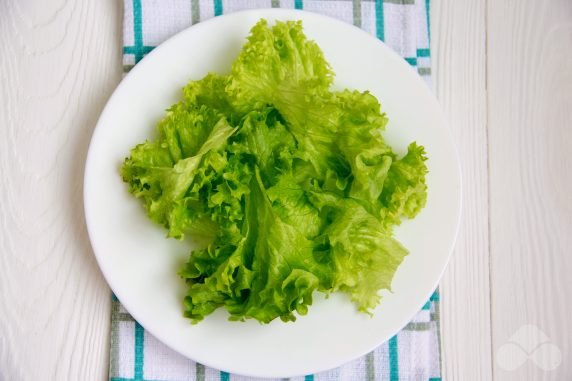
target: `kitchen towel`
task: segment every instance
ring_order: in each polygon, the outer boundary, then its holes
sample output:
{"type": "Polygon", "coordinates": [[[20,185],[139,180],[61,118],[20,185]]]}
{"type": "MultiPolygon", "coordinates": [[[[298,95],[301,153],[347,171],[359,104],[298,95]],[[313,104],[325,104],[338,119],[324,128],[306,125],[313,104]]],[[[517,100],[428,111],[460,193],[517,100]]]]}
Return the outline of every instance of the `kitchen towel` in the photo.
{"type": "MultiPolygon", "coordinates": [[[[418,71],[419,75],[431,86],[431,65],[429,43],[429,0],[232,0],[124,0],[123,51],[123,66],[125,74],[156,46],[178,32],[194,24],[212,17],[246,9],[278,7],[302,9],[323,14],[352,24],[379,38],[399,54],[418,71]]],[[[292,378],[297,381],[321,380],[328,381],[393,380],[440,381],[439,294],[436,290],[429,300],[406,327],[394,337],[367,355],[331,370],[321,373],[292,378]]],[[[207,367],[186,358],[168,348],[147,332],[130,316],[117,299],[113,297],[111,324],[110,381],[198,381],[253,380],[252,378],[235,375],[207,367]]]]}

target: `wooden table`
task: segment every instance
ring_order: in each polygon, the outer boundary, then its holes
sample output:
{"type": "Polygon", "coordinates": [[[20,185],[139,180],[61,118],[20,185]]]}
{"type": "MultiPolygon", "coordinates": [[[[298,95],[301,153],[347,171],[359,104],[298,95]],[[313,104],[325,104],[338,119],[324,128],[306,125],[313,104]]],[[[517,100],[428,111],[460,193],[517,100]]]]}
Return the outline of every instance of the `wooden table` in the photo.
{"type": "MultiPolygon", "coordinates": [[[[446,114],[460,154],[464,180],[464,212],[456,249],[442,282],[442,336],[444,378],[448,380],[572,380],[572,246],[572,0],[432,0],[432,46],[436,93],[446,114]],[[530,360],[515,370],[506,370],[519,360],[506,344],[514,340],[539,359],[540,367],[530,360]],[[554,351],[542,352],[531,329],[544,332],[554,351]],[[552,371],[541,370],[552,361],[556,365],[558,352],[562,362],[552,371]],[[523,326],[529,329],[516,338],[512,335],[523,326]]],[[[110,293],[94,259],[84,225],[82,187],[84,161],[90,137],[103,106],[121,78],[121,0],[77,1],[3,0],[0,5],[0,380],[103,380],[107,377],[109,337],[110,293]]]]}

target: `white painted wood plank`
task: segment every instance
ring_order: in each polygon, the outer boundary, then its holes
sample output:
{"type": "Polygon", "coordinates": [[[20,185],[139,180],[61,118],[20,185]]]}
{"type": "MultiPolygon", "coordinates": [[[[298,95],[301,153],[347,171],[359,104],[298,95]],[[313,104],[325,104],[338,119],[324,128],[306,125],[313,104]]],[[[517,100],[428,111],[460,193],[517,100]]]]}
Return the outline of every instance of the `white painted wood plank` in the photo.
{"type": "Polygon", "coordinates": [[[487,380],[492,378],[489,276],[487,132],[486,81],[486,5],[484,0],[458,0],[454,1],[434,1],[432,5],[432,40],[435,89],[450,126],[459,153],[463,177],[463,212],[457,244],[450,263],[441,283],[441,302],[443,373],[445,380],[487,380]]]}
{"type": "Polygon", "coordinates": [[[107,378],[110,310],[110,293],[100,273],[91,250],[85,228],[83,213],[82,188],[84,162],[91,133],[102,108],[121,76],[121,2],[112,0],[86,2],[66,1],[13,1],[0,1],[0,81],[0,288],[0,380],[103,380],[107,378]]]}
{"type": "Polygon", "coordinates": [[[572,378],[572,329],[571,323],[572,273],[572,141],[572,0],[541,1],[533,0],[513,1],[488,1],[488,64],[491,230],[491,268],[494,375],[497,380],[566,380],[572,378]],[[543,331],[556,347],[540,346],[534,332],[523,332],[523,338],[512,337],[515,342],[529,352],[528,357],[535,357],[538,364],[530,360],[520,347],[508,344],[513,334],[524,325],[532,325],[543,331]],[[561,365],[551,371],[542,370],[559,364],[558,352],[562,357],[561,365]]]}

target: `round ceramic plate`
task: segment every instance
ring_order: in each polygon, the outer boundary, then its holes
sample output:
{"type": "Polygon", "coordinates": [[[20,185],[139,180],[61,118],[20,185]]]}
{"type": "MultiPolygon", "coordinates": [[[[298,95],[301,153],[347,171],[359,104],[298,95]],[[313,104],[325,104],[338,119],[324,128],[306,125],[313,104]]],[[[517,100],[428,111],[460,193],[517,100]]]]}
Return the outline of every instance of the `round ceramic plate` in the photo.
{"type": "Polygon", "coordinates": [[[312,13],[289,10],[256,10],[221,16],[194,26],[178,34],[154,50],[125,77],[105,107],[92,138],[85,171],[85,210],[90,239],[100,267],[113,291],[125,307],[144,328],[171,348],[200,363],[232,373],[265,377],[282,377],[307,374],[332,368],[367,353],[399,331],[422,306],[435,288],[447,262],[455,240],[460,212],[460,174],[457,156],[438,104],[426,85],[408,64],[377,39],[346,23],[312,13]],[[227,73],[240,50],[250,29],[261,17],[270,21],[302,19],[305,33],[319,44],[336,74],[336,87],[371,91],[380,101],[389,118],[386,139],[398,152],[404,152],[412,140],[424,145],[428,154],[428,201],[426,207],[414,220],[404,222],[396,231],[396,236],[410,251],[393,280],[393,293],[383,292],[382,302],[371,317],[358,311],[345,295],[334,295],[326,300],[318,294],[307,315],[292,323],[284,323],[278,320],[264,326],[255,321],[229,322],[225,311],[220,309],[195,326],[181,314],[186,285],[177,277],[177,270],[190,253],[192,242],[165,239],[165,230],[148,219],[141,204],[129,194],[119,175],[119,168],[132,147],[155,135],[157,122],[164,116],[164,110],[179,99],[182,87],[190,80],[200,79],[209,72],[227,73]]]}

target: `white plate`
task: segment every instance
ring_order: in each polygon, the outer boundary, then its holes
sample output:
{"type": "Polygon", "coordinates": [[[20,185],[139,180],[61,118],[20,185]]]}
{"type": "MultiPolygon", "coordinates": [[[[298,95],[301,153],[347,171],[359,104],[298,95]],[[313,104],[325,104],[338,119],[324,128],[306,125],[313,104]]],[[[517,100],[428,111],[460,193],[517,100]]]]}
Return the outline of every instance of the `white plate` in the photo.
{"type": "Polygon", "coordinates": [[[447,262],[455,240],[460,212],[460,174],[457,156],[438,104],[426,85],[404,60],[375,38],[346,23],[312,13],[288,10],[255,10],[226,15],[203,22],[178,34],[154,50],[125,77],[105,107],[92,138],[86,165],[84,202],[89,235],[101,270],[119,300],[141,325],[157,338],[178,352],[205,365],[237,374],[265,377],[283,377],[313,373],[335,367],[366,353],[391,337],[403,327],[422,306],[435,288],[447,262]],[[133,146],[155,135],[156,124],[164,115],[164,110],[179,99],[182,87],[191,79],[199,79],[209,72],[227,73],[232,62],[239,52],[251,27],[262,17],[270,20],[303,19],[305,34],[319,43],[336,74],[336,86],[370,91],[379,98],[390,120],[385,138],[401,153],[413,139],[425,146],[429,157],[428,204],[415,220],[403,223],[396,231],[397,237],[411,252],[399,268],[393,282],[393,293],[384,292],[382,302],[372,317],[356,312],[354,305],[343,295],[335,295],[327,300],[317,297],[307,316],[301,317],[294,324],[275,321],[270,324],[228,322],[226,311],[219,310],[195,326],[182,316],[182,301],[186,287],[175,273],[190,253],[190,243],[164,239],[166,232],[147,218],[140,203],[130,195],[118,172],[121,164],[133,146]]]}

